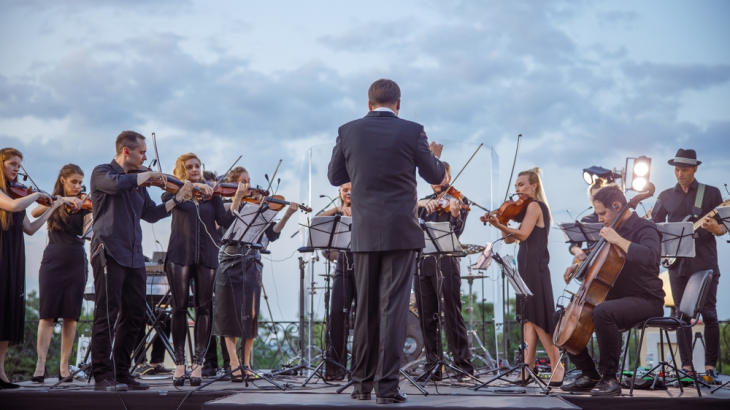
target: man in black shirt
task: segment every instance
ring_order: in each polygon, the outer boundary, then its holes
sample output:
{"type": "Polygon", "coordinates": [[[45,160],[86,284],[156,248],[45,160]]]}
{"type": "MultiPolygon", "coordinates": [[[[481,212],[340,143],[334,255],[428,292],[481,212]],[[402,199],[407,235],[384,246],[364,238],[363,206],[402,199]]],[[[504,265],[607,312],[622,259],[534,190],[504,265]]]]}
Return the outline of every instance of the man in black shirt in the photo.
{"type": "MultiPolygon", "coordinates": [[[[474,370],[470,362],[470,354],[465,323],[461,311],[461,299],[460,295],[461,285],[459,258],[448,256],[426,256],[420,262],[420,276],[415,277],[414,287],[421,326],[429,368],[438,360],[438,347],[437,343],[441,343],[441,336],[437,331],[437,321],[439,316],[439,300],[442,300],[443,323],[447,341],[456,366],[470,375],[474,370]],[[442,274],[440,293],[438,274],[442,274]]],[[[449,222],[458,238],[462,234],[468,213],[456,199],[446,200],[450,205],[449,212],[437,210],[439,204],[434,200],[450,183],[450,166],[445,162],[446,175],[441,185],[431,185],[435,193],[419,201],[419,218],[426,222],[449,222]]],[[[442,377],[440,367],[431,379],[438,380],[442,377]]],[[[425,373],[421,377],[424,381],[429,373],[425,373]]]]}
{"type": "MultiPolygon", "coordinates": [[[[619,361],[622,343],[620,329],[625,329],[651,317],[663,316],[663,298],[662,281],[658,278],[660,255],[660,234],[653,222],[640,218],[633,212],[628,211],[623,216],[616,231],[609,226],[628,204],[622,191],[617,186],[608,186],[597,192],[593,198],[594,207],[600,222],[605,225],[599,235],[612,245],[621,249],[626,255],[626,261],[612,288],[608,293],[605,301],[594,308],[593,315],[596,337],[600,349],[599,374],[587,349],[576,355],[568,353],[569,358],[582,373],[573,383],[562,386],[562,390],[570,392],[589,392],[594,396],[621,395],[621,387],[616,375],[619,369],[619,361]]],[[[565,278],[567,283],[577,264],[566,269],[565,278]]]]}
{"type": "Polygon", "coordinates": [[[93,204],[94,232],[91,244],[95,291],[95,307],[91,348],[95,390],[145,390],[150,386],[136,381],[130,375],[131,355],[144,315],[146,274],[141,242],[142,238],[140,219],[153,223],[170,215],[171,209],[192,191],[192,185],[187,181],[173,199],[164,204],[156,205],[150,198],[145,187],[139,186],[150,180],[166,182],[164,173],[152,172],[131,173],[141,168],[146,158],[146,144],[142,135],[131,131],[124,131],[116,138],[116,158],[109,163],[97,166],[93,171],[90,181],[90,194],[93,204]]]}
{"type": "MultiPolygon", "coordinates": [[[[700,309],[705,327],[705,366],[707,378],[720,385],[715,368],[720,352],[720,334],[716,308],[717,298],[717,291],[720,275],[718,263],[716,236],[724,235],[728,230],[719,222],[719,215],[714,218],[705,218],[700,229],[696,229],[695,250],[697,255],[693,258],[679,258],[677,263],[669,268],[669,276],[675,306],[679,306],[686,286],[690,276],[696,272],[712,269],[713,273],[704,304],[700,309]]],[[[694,176],[701,162],[696,160],[696,151],[680,149],[673,160],[667,162],[674,167],[675,176],[678,182],[675,187],[663,191],[658,197],[653,217],[654,222],[682,222],[688,217],[688,221],[695,222],[723,203],[720,190],[711,186],[704,186],[704,191],[694,176]],[[701,207],[695,207],[696,200],[701,201],[701,207]]],[[[678,334],[678,343],[683,369],[690,371],[692,358],[690,353],[691,333],[690,329],[679,329],[678,334]]]]}

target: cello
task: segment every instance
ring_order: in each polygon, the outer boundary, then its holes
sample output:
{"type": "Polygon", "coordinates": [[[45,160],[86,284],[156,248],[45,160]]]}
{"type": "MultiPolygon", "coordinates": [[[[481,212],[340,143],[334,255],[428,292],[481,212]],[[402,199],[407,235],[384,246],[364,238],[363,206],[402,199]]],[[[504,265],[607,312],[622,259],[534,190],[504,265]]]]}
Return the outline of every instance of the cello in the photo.
{"type": "MultiPolygon", "coordinates": [[[[587,259],[579,265],[570,279],[582,280],[582,284],[560,316],[553,337],[554,345],[573,354],[579,354],[586,346],[594,331],[593,311],[596,306],[603,302],[616,281],[626,261],[626,253],[620,248],[601,238],[597,243],[587,259]]],[[[648,183],[645,191],[631,199],[614,220],[610,227],[616,230],[628,210],[636,208],[641,201],[653,196],[655,189],[654,184],[648,183]]]]}

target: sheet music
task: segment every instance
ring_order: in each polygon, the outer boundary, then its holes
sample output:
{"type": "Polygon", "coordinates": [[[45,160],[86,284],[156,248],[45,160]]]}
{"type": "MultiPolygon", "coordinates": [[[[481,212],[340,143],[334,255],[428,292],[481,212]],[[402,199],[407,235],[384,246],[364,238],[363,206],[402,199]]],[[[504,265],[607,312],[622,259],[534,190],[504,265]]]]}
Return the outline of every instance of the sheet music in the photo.
{"type": "Polygon", "coordinates": [[[723,206],[725,207],[720,207],[716,208],[717,212],[726,228],[730,231],[730,206],[723,206]]]}
{"type": "Polygon", "coordinates": [[[223,236],[222,242],[257,243],[268,226],[278,212],[270,209],[258,214],[259,205],[246,204],[239,213],[234,210],[236,219],[223,236]]]}
{"type": "Polygon", "coordinates": [[[502,268],[503,272],[517,295],[528,297],[535,295],[530,290],[521,277],[516,266],[512,255],[507,255],[504,257],[499,257],[499,254],[492,257],[499,263],[502,268]]]}
{"type": "Polygon", "coordinates": [[[567,223],[560,223],[558,224],[565,236],[566,242],[596,242],[600,239],[599,232],[605,226],[600,223],[583,223],[569,222],[567,223]]]}
{"type": "Polygon", "coordinates": [[[695,257],[695,243],[693,235],[694,231],[693,222],[674,222],[672,223],[656,223],[657,229],[662,233],[661,252],[661,257],[695,257]]]}
{"type": "Polygon", "coordinates": [[[351,241],[351,233],[352,217],[348,216],[317,216],[312,219],[308,230],[309,234],[307,240],[307,247],[323,249],[330,249],[345,250],[350,249],[351,241]],[[330,236],[332,240],[330,245],[330,236]]]}
{"type": "Polygon", "coordinates": [[[423,252],[424,255],[439,253],[452,253],[454,254],[463,253],[463,249],[451,227],[450,222],[426,222],[422,224],[422,228],[425,224],[424,235],[426,243],[423,252]]]}

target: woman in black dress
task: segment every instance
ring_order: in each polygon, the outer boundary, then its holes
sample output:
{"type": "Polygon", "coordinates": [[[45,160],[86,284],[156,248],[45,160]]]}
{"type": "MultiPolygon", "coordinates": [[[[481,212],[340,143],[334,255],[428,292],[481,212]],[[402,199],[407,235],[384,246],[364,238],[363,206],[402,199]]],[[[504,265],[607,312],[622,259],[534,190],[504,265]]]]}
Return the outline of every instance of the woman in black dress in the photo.
{"type": "MultiPolygon", "coordinates": [[[[40,319],[37,338],[37,348],[38,358],[34,375],[31,380],[37,383],[43,383],[46,375],[46,360],[55,320],[63,318],[59,379],[69,376],[69,360],[76,333],[76,324],[80,317],[84,290],[87,279],[87,258],[82,237],[84,224],[91,218],[91,210],[82,209],[82,200],[77,197],[81,193],[84,174],[79,166],[69,163],[61,169],[54,187],[53,195],[63,197],[64,201],[74,206],[70,212],[63,208],[56,209],[48,218],[47,225],[49,242],[44,251],[39,272],[39,315],[40,319]]],[[[30,213],[35,218],[48,211],[48,206],[39,205],[30,213]]]]}
{"type": "Polygon", "coordinates": [[[564,369],[558,361],[559,353],[553,342],[552,335],[555,325],[553,318],[555,308],[549,267],[548,237],[551,224],[551,216],[540,176],[541,171],[538,167],[519,173],[515,183],[515,192],[529,195],[533,200],[516,220],[521,225],[517,229],[502,225],[495,216],[489,217],[488,222],[502,231],[503,236],[514,234],[505,240],[505,243],[513,243],[519,239],[519,249],[517,257],[519,274],[534,295],[524,303],[524,309],[518,306],[518,312],[526,321],[524,328],[524,337],[528,347],[525,357],[525,363],[532,367],[535,361],[538,338],[549,357],[554,375],[551,385],[558,386],[562,384],[564,369]]]}
{"type": "MultiPolygon", "coordinates": [[[[351,251],[332,251],[337,253],[337,262],[331,290],[332,294],[328,330],[330,341],[329,357],[338,362],[342,367],[326,362],[325,367],[325,376],[328,381],[343,380],[346,374],[343,368],[347,366],[348,353],[347,346],[348,322],[352,312],[352,304],[356,296],[354,272],[354,257],[351,251]]],[[[322,212],[317,216],[333,216],[337,214],[352,217],[351,206],[351,182],[339,186],[339,195],[340,205],[322,212]]]]}
{"type": "MultiPolygon", "coordinates": [[[[191,279],[193,283],[193,295],[196,315],[194,333],[195,355],[192,359],[191,386],[200,386],[202,379],[202,367],[211,332],[213,306],[212,302],[216,271],[218,267],[218,252],[217,245],[220,241],[219,232],[216,225],[228,227],[234,218],[232,212],[226,210],[220,196],[214,196],[209,200],[199,200],[191,196],[173,208],[171,230],[165,266],[165,270],[171,290],[173,311],[171,324],[176,366],[173,382],[176,386],[184,385],[185,365],[185,343],[188,330],[187,314],[191,279]]],[[[204,184],[200,159],[193,152],[181,156],[177,159],[173,173],[180,181],[188,181],[198,188],[210,194],[213,189],[208,185],[204,184]]],[[[247,187],[239,187],[233,202],[234,206],[239,203],[247,187]]],[[[165,192],[162,196],[163,202],[173,199],[175,195],[165,192]]]]}
{"type": "MultiPolygon", "coordinates": [[[[257,335],[262,280],[263,264],[258,250],[247,251],[235,245],[222,247],[219,257],[220,264],[217,272],[215,290],[215,312],[213,324],[213,333],[224,337],[230,360],[231,369],[240,365],[237,353],[237,338],[241,338],[243,345],[243,363],[249,367],[254,340],[257,335]]],[[[272,242],[279,238],[281,231],[292,214],[298,210],[297,203],[291,203],[281,220],[267,228],[262,238],[263,242],[272,242]]],[[[226,181],[250,185],[250,176],[244,168],[237,167],[229,172],[226,181]]],[[[230,379],[234,382],[243,382],[243,375],[237,370],[230,379]]],[[[247,371],[246,378],[252,374],[247,371]]]]}
{"type": "Polygon", "coordinates": [[[15,345],[23,342],[25,313],[25,253],[23,233],[31,236],[43,225],[54,210],[64,202],[56,200],[50,209],[37,219],[32,222],[26,216],[26,208],[38,200],[49,201],[54,199],[43,193],[35,193],[13,200],[9,193],[9,187],[12,180],[16,182],[23,156],[19,151],[13,148],[2,148],[0,152],[0,160],[3,174],[0,180],[0,388],[18,388],[17,384],[10,383],[4,368],[5,359],[9,345],[15,345]]]}

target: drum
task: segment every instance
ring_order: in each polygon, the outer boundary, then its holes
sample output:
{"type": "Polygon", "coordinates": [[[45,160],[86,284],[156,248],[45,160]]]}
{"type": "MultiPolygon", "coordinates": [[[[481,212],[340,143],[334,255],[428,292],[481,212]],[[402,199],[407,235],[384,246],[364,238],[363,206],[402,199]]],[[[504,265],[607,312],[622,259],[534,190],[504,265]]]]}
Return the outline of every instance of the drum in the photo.
{"type": "Polygon", "coordinates": [[[401,367],[402,367],[411,362],[420,358],[423,353],[424,343],[423,337],[420,326],[420,321],[417,313],[410,311],[408,313],[408,322],[404,347],[404,354],[401,361],[401,367]]]}

